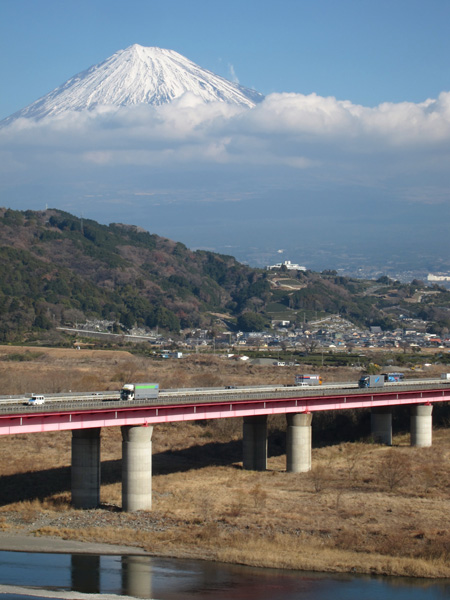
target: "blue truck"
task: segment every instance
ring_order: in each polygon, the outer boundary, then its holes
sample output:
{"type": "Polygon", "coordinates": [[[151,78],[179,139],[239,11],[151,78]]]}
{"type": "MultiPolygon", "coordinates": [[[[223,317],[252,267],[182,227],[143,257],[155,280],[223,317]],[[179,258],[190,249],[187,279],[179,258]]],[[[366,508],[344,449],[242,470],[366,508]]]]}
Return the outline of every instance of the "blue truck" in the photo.
{"type": "Polygon", "coordinates": [[[384,374],[379,375],[369,375],[363,376],[359,379],[358,384],[358,388],[366,388],[383,387],[385,381],[384,374]]]}

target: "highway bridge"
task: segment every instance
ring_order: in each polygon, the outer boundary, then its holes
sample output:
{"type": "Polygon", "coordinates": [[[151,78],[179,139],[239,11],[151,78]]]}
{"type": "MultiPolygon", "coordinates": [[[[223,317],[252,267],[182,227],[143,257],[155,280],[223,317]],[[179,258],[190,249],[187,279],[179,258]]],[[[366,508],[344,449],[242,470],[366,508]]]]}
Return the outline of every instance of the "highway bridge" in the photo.
{"type": "Polygon", "coordinates": [[[161,390],[157,399],[141,399],[130,402],[121,400],[119,392],[96,392],[53,394],[45,395],[45,404],[31,407],[27,403],[29,396],[0,396],[0,435],[72,430],[72,498],[74,505],[83,508],[98,506],[100,495],[100,433],[102,427],[117,426],[122,427],[122,468],[123,474],[122,497],[124,510],[148,510],[151,506],[151,439],[154,424],[181,421],[243,417],[243,465],[245,469],[265,470],[267,462],[267,419],[269,415],[287,414],[287,444],[286,469],[290,472],[305,472],[311,469],[312,414],[317,411],[370,408],[372,416],[372,433],[375,441],[392,445],[392,407],[402,405],[411,406],[411,446],[430,446],[432,442],[432,404],[450,400],[450,379],[423,379],[389,383],[379,388],[359,388],[356,383],[339,383],[317,386],[263,386],[161,390]]]}

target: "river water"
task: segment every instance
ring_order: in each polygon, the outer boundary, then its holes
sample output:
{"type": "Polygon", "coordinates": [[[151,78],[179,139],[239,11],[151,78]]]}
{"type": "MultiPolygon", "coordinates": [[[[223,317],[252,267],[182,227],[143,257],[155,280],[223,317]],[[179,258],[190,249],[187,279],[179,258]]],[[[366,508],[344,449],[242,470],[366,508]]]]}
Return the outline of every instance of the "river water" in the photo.
{"type": "Polygon", "coordinates": [[[0,600],[34,600],[48,597],[62,599],[127,597],[160,600],[359,600],[447,600],[450,596],[450,581],[441,581],[323,574],[252,568],[206,562],[130,556],[109,556],[0,552],[0,600]]]}

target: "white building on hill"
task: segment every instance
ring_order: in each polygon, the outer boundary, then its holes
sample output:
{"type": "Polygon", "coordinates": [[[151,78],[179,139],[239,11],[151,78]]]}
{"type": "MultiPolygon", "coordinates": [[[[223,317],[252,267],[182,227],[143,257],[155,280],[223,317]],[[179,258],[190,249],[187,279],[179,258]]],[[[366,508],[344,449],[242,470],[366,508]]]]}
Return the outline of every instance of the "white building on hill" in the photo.
{"type": "Polygon", "coordinates": [[[430,273],[429,275],[428,273],[427,280],[430,282],[450,282],[450,276],[448,275],[435,275],[430,273]]]}
{"type": "Polygon", "coordinates": [[[306,267],[293,263],[290,262],[292,261],[287,260],[282,263],[278,263],[274,265],[270,266],[266,266],[267,270],[281,269],[284,266],[287,270],[306,271],[306,267]]]}

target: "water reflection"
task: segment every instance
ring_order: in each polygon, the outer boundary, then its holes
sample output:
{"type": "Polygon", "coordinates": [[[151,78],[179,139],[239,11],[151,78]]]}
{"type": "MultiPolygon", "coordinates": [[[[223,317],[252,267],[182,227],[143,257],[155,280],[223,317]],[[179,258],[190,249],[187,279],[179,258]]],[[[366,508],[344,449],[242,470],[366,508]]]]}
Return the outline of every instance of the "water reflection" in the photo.
{"type": "Polygon", "coordinates": [[[71,555],[71,590],[86,593],[100,593],[100,556],[88,555],[71,555]]]}
{"type": "MultiPolygon", "coordinates": [[[[0,600],[4,599],[1,584],[29,587],[39,590],[57,590],[61,598],[71,598],[71,592],[94,594],[120,594],[141,599],[176,600],[268,600],[362,600],[444,600],[450,597],[450,581],[443,581],[361,577],[259,569],[197,561],[163,559],[138,556],[111,556],[43,554],[12,552],[0,552],[0,600]]],[[[34,597],[41,597],[38,590],[34,597]]]]}
{"type": "Polygon", "coordinates": [[[132,556],[122,557],[121,563],[122,567],[122,594],[140,598],[152,598],[152,562],[148,557],[132,556]]]}

